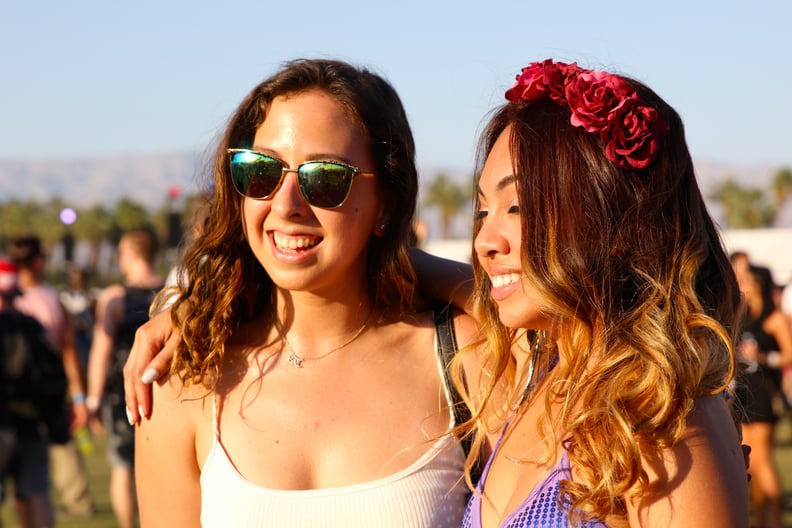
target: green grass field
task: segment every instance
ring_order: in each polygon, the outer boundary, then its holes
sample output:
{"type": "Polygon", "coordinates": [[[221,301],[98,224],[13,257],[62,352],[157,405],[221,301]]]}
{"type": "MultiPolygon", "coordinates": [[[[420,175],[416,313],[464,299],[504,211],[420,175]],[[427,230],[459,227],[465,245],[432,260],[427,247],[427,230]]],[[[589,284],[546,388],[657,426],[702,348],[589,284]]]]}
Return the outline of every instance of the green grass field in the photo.
{"type": "MultiPolygon", "coordinates": [[[[116,528],[116,524],[110,504],[108,491],[109,469],[106,461],[105,446],[102,438],[97,438],[96,448],[92,454],[86,457],[86,462],[91,478],[91,489],[96,508],[96,514],[91,518],[72,517],[65,515],[61,515],[56,518],[56,528],[116,528]]],[[[777,459],[785,491],[786,503],[786,514],[785,519],[787,526],[792,527],[792,417],[788,416],[779,425],[777,432],[777,459]]],[[[12,500],[6,500],[2,507],[0,514],[2,521],[0,528],[19,528],[15,515],[12,500]]]]}
{"type": "MultiPolygon", "coordinates": [[[[56,514],[56,528],[113,528],[117,526],[110,503],[108,487],[109,481],[109,467],[107,463],[105,440],[101,437],[95,439],[96,443],[93,452],[85,458],[86,465],[89,471],[91,493],[95,503],[95,515],[90,518],[79,517],[62,514],[56,514]]],[[[12,499],[7,498],[3,505],[0,517],[2,521],[1,528],[19,528],[15,514],[15,510],[12,499]]],[[[57,498],[55,498],[56,505],[57,509],[57,498]]]]}

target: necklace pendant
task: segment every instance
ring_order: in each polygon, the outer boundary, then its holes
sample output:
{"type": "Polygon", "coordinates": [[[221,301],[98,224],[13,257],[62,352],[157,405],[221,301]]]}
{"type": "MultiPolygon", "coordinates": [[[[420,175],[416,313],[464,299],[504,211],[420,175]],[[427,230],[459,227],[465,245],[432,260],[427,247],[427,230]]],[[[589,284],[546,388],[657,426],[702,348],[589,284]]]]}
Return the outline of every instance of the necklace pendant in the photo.
{"type": "Polygon", "coordinates": [[[297,355],[292,351],[289,356],[288,359],[288,363],[293,366],[300,368],[302,367],[302,362],[303,364],[304,359],[297,355]]]}

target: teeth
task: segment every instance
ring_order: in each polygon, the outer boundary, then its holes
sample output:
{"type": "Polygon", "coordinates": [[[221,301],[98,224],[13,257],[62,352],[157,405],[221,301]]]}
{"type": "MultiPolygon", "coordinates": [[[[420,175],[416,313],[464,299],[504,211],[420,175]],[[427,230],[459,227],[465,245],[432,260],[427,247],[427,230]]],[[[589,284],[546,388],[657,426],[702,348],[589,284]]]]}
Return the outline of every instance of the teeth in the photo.
{"type": "Polygon", "coordinates": [[[276,246],[280,249],[286,249],[290,250],[303,249],[311,247],[317,243],[318,239],[311,237],[290,237],[282,234],[274,233],[274,241],[276,246]]]}
{"type": "Polygon", "coordinates": [[[491,276],[491,281],[494,288],[499,288],[520,281],[520,275],[516,273],[504,275],[491,276]]]}

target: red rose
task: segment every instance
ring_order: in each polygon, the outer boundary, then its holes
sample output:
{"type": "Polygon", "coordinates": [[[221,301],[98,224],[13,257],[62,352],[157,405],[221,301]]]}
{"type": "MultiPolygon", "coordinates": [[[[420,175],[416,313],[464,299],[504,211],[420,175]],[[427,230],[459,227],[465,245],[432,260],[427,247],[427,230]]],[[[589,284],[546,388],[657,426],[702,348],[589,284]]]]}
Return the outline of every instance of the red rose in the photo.
{"type": "Polygon", "coordinates": [[[621,169],[642,169],[649,165],[653,160],[659,148],[660,137],[666,132],[667,128],[657,111],[651,107],[638,104],[633,104],[624,108],[622,112],[614,115],[613,121],[608,129],[603,130],[602,137],[606,142],[606,156],[621,169]]]}
{"type": "Polygon", "coordinates": [[[535,62],[524,68],[516,78],[517,84],[505,92],[506,99],[510,101],[524,100],[528,102],[548,97],[560,104],[564,104],[564,89],[567,79],[581,71],[575,63],[569,64],[561,62],[555,62],[551,59],[547,59],[541,62],[535,62]]]}
{"type": "Polygon", "coordinates": [[[669,129],[656,110],[643,102],[626,79],[607,72],[596,72],[579,68],[575,63],[567,64],[548,59],[541,62],[535,62],[522,69],[514,86],[505,93],[508,101],[532,101],[548,98],[561,105],[570,107],[570,125],[584,128],[587,132],[598,134],[606,146],[605,155],[619,168],[628,170],[645,168],[653,161],[659,150],[660,139],[669,129]]]}
{"type": "Polygon", "coordinates": [[[609,125],[609,119],[624,106],[637,99],[634,91],[624,79],[606,72],[584,71],[567,82],[565,94],[572,114],[570,121],[572,125],[584,127],[587,132],[600,132],[609,125]]]}

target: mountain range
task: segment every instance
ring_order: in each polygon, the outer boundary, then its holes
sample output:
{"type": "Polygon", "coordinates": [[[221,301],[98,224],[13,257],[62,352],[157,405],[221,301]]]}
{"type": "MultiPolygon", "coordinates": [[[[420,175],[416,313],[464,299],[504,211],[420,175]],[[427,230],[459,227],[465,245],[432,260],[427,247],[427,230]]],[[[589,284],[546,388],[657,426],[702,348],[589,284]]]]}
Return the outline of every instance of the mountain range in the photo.
{"type": "MultiPolygon", "coordinates": [[[[194,194],[199,188],[199,182],[208,172],[210,153],[186,150],[97,157],[50,159],[0,159],[0,203],[13,199],[45,201],[59,196],[66,204],[81,208],[99,204],[111,209],[121,198],[127,197],[152,209],[158,208],[168,197],[169,192],[176,187],[187,194],[194,194]]],[[[701,188],[706,196],[722,179],[731,178],[744,185],[767,189],[774,174],[783,167],[770,164],[739,165],[706,160],[696,160],[695,165],[701,188]]],[[[423,188],[436,174],[443,173],[462,184],[468,184],[472,171],[450,167],[424,166],[420,168],[423,188]]]]}

